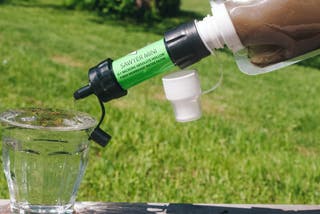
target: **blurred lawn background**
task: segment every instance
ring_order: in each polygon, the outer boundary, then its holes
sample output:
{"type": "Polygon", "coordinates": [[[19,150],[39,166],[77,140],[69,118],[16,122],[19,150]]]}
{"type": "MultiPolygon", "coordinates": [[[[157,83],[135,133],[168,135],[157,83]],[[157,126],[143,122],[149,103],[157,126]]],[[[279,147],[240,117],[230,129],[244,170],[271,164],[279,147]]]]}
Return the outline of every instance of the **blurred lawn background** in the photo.
{"type": "MultiPolygon", "coordinates": [[[[210,57],[193,66],[199,70],[204,88],[211,86],[219,80],[219,69],[223,68],[224,78],[222,86],[214,92],[202,97],[203,115],[201,120],[192,123],[180,124],[175,122],[171,106],[165,99],[160,75],[131,89],[126,97],[106,104],[107,118],[102,127],[114,136],[111,143],[105,150],[92,143],[89,164],[78,195],[77,201],[144,202],[226,203],[257,203],[320,204],[320,151],[319,147],[320,131],[319,125],[320,117],[320,74],[318,64],[311,61],[300,66],[296,65],[269,74],[257,76],[248,76],[239,72],[231,55],[222,51],[217,59],[210,57]]],[[[61,1],[47,0],[39,0],[34,3],[30,1],[15,1],[15,3],[0,5],[0,110],[21,107],[52,107],[85,111],[98,118],[100,114],[99,105],[94,97],[75,103],[72,97],[74,90],[87,83],[87,69],[108,57],[115,59],[161,38],[163,31],[187,20],[210,13],[208,0],[182,0],[183,17],[167,19],[152,26],[148,26],[119,21],[106,20],[90,12],[65,10],[61,6],[61,1]]],[[[8,192],[3,172],[0,172],[0,198],[8,198],[8,192]]]]}

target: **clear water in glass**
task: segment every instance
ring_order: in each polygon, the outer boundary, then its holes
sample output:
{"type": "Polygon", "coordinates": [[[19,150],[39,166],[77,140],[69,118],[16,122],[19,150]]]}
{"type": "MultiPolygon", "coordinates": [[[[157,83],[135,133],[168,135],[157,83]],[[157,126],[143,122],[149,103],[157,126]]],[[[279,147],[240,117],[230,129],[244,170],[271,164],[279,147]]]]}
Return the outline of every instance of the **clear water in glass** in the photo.
{"type": "Polygon", "coordinates": [[[88,159],[89,142],[88,137],[95,123],[94,119],[85,114],[65,112],[55,110],[33,109],[25,109],[21,110],[12,110],[1,114],[0,119],[4,126],[2,135],[3,165],[9,189],[11,206],[12,211],[16,213],[72,213],[78,189],[82,178],[84,174],[88,159]]]}

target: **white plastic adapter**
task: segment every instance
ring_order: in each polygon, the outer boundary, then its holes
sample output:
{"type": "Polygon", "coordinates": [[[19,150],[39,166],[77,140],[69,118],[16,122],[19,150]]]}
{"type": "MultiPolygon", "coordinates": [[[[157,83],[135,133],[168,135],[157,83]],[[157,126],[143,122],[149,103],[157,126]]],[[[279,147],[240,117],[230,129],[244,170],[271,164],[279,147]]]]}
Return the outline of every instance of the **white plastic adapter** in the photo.
{"type": "Polygon", "coordinates": [[[173,73],[162,78],[165,93],[166,97],[172,104],[174,109],[175,117],[178,122],[188,122],[196,120],[202,117],[202,113],[201,108],[200,99],[202,92],[201,90],[199,78],[196,70],[184,70],[177,72],[173,73]]]}

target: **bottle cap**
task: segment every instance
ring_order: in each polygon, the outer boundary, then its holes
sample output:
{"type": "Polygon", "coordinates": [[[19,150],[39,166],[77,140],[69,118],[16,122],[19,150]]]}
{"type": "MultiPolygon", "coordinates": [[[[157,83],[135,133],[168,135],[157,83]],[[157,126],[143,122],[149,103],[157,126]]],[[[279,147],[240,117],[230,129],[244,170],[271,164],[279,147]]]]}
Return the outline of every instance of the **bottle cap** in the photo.
{"type": "Polygon", "coordinates": [[[188,122],[196,120],[200,118],[202,114],[200,102],[200,97],[202,92],[201,90],[199,78],[196,70],[183,70],[166,76],[162,78],[165,93],[167,98],[172,104],[174,109],[176,120],[179,122],[188,122]]]}

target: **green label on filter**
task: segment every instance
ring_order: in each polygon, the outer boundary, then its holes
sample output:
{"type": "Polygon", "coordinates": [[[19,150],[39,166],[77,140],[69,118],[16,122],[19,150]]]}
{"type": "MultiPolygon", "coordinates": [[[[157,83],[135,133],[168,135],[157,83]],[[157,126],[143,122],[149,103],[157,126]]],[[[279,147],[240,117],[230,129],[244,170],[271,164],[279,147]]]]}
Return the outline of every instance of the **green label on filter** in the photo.
{"type": "Polygon", "coordinates": [[[128,55],[117,60],[113,62],[113,70],[116,77],[119,83],[123,89],[127,89],[137,84],[158,74],[166,71],[170,69],[174,66],[167,52],[164,42],[164,40],[160,40],[128,55]]]}

